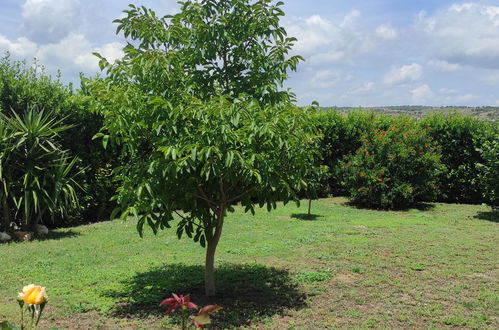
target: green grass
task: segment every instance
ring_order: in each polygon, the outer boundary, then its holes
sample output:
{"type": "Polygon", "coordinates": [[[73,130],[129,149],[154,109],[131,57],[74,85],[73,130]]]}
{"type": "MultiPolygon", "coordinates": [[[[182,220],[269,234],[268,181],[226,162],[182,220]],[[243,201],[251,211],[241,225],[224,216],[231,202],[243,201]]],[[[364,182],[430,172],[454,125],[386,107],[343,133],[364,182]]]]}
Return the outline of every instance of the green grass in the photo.
{"type": "MultiPolygon", "coordinates": [[[[483,206],[437,204],[424,211],[416,210],[386,212],[355,209],[344,204],[344,199],[322,199],[313,203],[314,218],[303,217],[306,206],[287,205],[271,213],[260,211],[254,217],[239,210],[228,217],[217,255],[217,284],[220,295],[213,301],[225,307],[215,318],[214,324],[226,328],[238,327],[279,329],[288,328],[362,328],[377,327],[400,328],[499,328],[499,260],[498,256],[499,228],[496,215],[483,206]]],[[[208,303],[202,294],[204,250],[188,239],[177,240],[174,230],[167,230],[155,236],[149,233],[142,240],[136,232],[134,222],[114,221],[53,231],[47,240],[0,245],[0,322],[4,319],[18,321],[16,295],[23,285],[33,283],[46,286],[50,300],[42,328],[143,328],[176,327],[177,320],[164,318],[158,305],[159,301],[173,292],[192,295],[192,300],[201,304],[208,303]]]]}

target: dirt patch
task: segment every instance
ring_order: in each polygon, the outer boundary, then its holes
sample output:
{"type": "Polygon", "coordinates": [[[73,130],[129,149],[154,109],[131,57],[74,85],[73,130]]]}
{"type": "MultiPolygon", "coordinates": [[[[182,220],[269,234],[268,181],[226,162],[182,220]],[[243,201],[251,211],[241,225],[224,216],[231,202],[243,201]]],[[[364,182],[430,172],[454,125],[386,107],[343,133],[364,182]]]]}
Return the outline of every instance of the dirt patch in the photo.
{"type": "Polygon", "coordinates": [[[91,329],[124,329],[128,330],[145,329],[161,329],[161,318],[158,317],[152,318],[151,317],[142,319],[112,318],[99,314],[96,310],[84,313],[77,314],[64,318],[55,320],[47,319],[42,319],[39,328],[44,329],[55,328],[60,330],[65,329],[78,329],[82,330],[91,329]]]}
{"type": "Polygon", "coordinates": [[[356,277],[350,274],[339,274],[333,278],[335,279],[333,280],[346,284],[354,284],[356,281],[356,277]]]}

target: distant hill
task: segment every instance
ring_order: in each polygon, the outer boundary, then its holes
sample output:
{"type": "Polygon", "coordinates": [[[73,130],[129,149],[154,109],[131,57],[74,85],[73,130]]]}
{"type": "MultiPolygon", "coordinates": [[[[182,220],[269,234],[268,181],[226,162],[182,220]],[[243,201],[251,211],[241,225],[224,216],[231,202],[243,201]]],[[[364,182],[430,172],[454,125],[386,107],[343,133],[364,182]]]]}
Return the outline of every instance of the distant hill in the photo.
{"type": "Polygon", "coordinates": [[[474,107],[452,106],[443,107],[423,106],[384,106],[382,107],[364,107],[360,108],[348,107],[321,107],[325,110],[332,110],[334,109],[340,112],[345,112],[362,109],[362,110],[373,111],[393,115],[407,115],[412,117],[421,118],[436,112],[447,113],[452,113],[456,112],[462,114],[468,115],[492,122],[499,122],[499,107],[493,107],[489,106],[481,107],[474,107]]]}

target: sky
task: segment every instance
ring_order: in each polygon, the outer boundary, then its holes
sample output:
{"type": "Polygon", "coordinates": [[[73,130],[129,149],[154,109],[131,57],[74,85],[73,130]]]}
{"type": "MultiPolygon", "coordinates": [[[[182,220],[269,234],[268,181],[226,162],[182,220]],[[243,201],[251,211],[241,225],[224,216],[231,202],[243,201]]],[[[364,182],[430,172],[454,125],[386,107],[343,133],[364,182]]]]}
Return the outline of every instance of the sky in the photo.
{"type": "MultiPolygon", "coordinates": [[[[287,81],[285,87],[293,89],[301,106],[316,101],[323,106],[354,106],[415,105],[450,106],[499,106],[499,1],[484,1],[465,2],[441,0],[368,0],[284,0],[286,16],[281,20],[289,35],[299,39],[291,53],[302,55],[305,59],[287,81]]],[[[126,40],[115,33],[116,25],[111,22],[120,16],[130,2],[152,8],[160,15],[175,13],[179,8],[175,0],[0,0],[0,55],[7,51],[16,59],[38,60],[51,75],[60,70],[64,81],[79,84],[79,72],[91,76],[99,72],[97,59],[91,52],[98,52],[111,61],[122,56],[121,50],[126,40]]]]}

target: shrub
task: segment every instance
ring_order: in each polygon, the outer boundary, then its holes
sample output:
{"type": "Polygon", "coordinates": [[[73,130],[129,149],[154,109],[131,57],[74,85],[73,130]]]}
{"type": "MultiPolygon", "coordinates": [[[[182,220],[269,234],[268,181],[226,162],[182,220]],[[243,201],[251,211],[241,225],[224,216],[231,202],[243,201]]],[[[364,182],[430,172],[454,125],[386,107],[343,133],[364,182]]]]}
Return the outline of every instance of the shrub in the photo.
{"type": "Polygon", "coordinates": [[[480,173],[480,182],[483,188],[483,196],[486,202],[495,209],[499,209],[499,135],[496,134],[495,139],[489,142],[486,142],[481,150],[481,155],[484,160],[482,164],[479,165],[480,173]]]}
{"type": "Polygon", "coordinates": [[[3,226],[5,230],[9,230],[10,222],[13,221],[22,226],[23,230],[33,230],[42,219],[53,219],[58,215],[63,217],[78,207],[78,200],[76,192],[79,187],[74,177],[79,173],[73,171],[76,159],[71,159],[67,152],[62,149],[58,141],[58,134],[68,128],[54,118],[52,114],[31,109],[21,116],[7,117],[1,116],[0,126],[2,126],[1,134],[0,174],[1,172],[0,182],[2,186],[1,198],[2,202],[3,226]]]}
{"type": "Polygon", "coordinates": [[[415,121],[405,118],[400,118],[386,130],[374,128],[361,138],[361,146],[355,153],[345,156],[341,164],[344,183],[349,189],[349,196],[355,204],[366,207],[387,209],[402,208],[424,201],[429,201],[436,197],[438,177],[441,170],[440,158],[430,138],[422,128],[417,125],[415,121]]]}
{"type": "Polygon", "coordinates": [[[479,179],[480,171],[477,165],[485,162],[479,150],[486,143],[492,140],[494,135],[494,124],[468,116],[456,114],[445,116],[442,114],[436,114],[428,117],[421,121],[421,125],[428,130],[429,134],[436,143],[441,151],[442,156],[441,161],[445,165],[445,169],[439,177],[441,192],[438,200],[444,202],[473,203],[479,203],[483,202],[483,189],[479,179]]]}
{"type": "Polygon", "coordinates": [[[342,157],[356,152],[361,145],[361,137],[374,128],[386,130],[397,118],[373,112],[360,110],[353,111],[345,115],[333,110],[329,110],[318,113],[316,117],[317,126],[322,134],[319,146],[322,161],[321,165],[326,165],[329,169],[329,173],[327,182],[321,186],[321,196],[323,197],[330,193],[334,195],[345,195],[348,191],[348,187],[344,186],[341,178],[342,172],[339,165],[342,157]]]}

